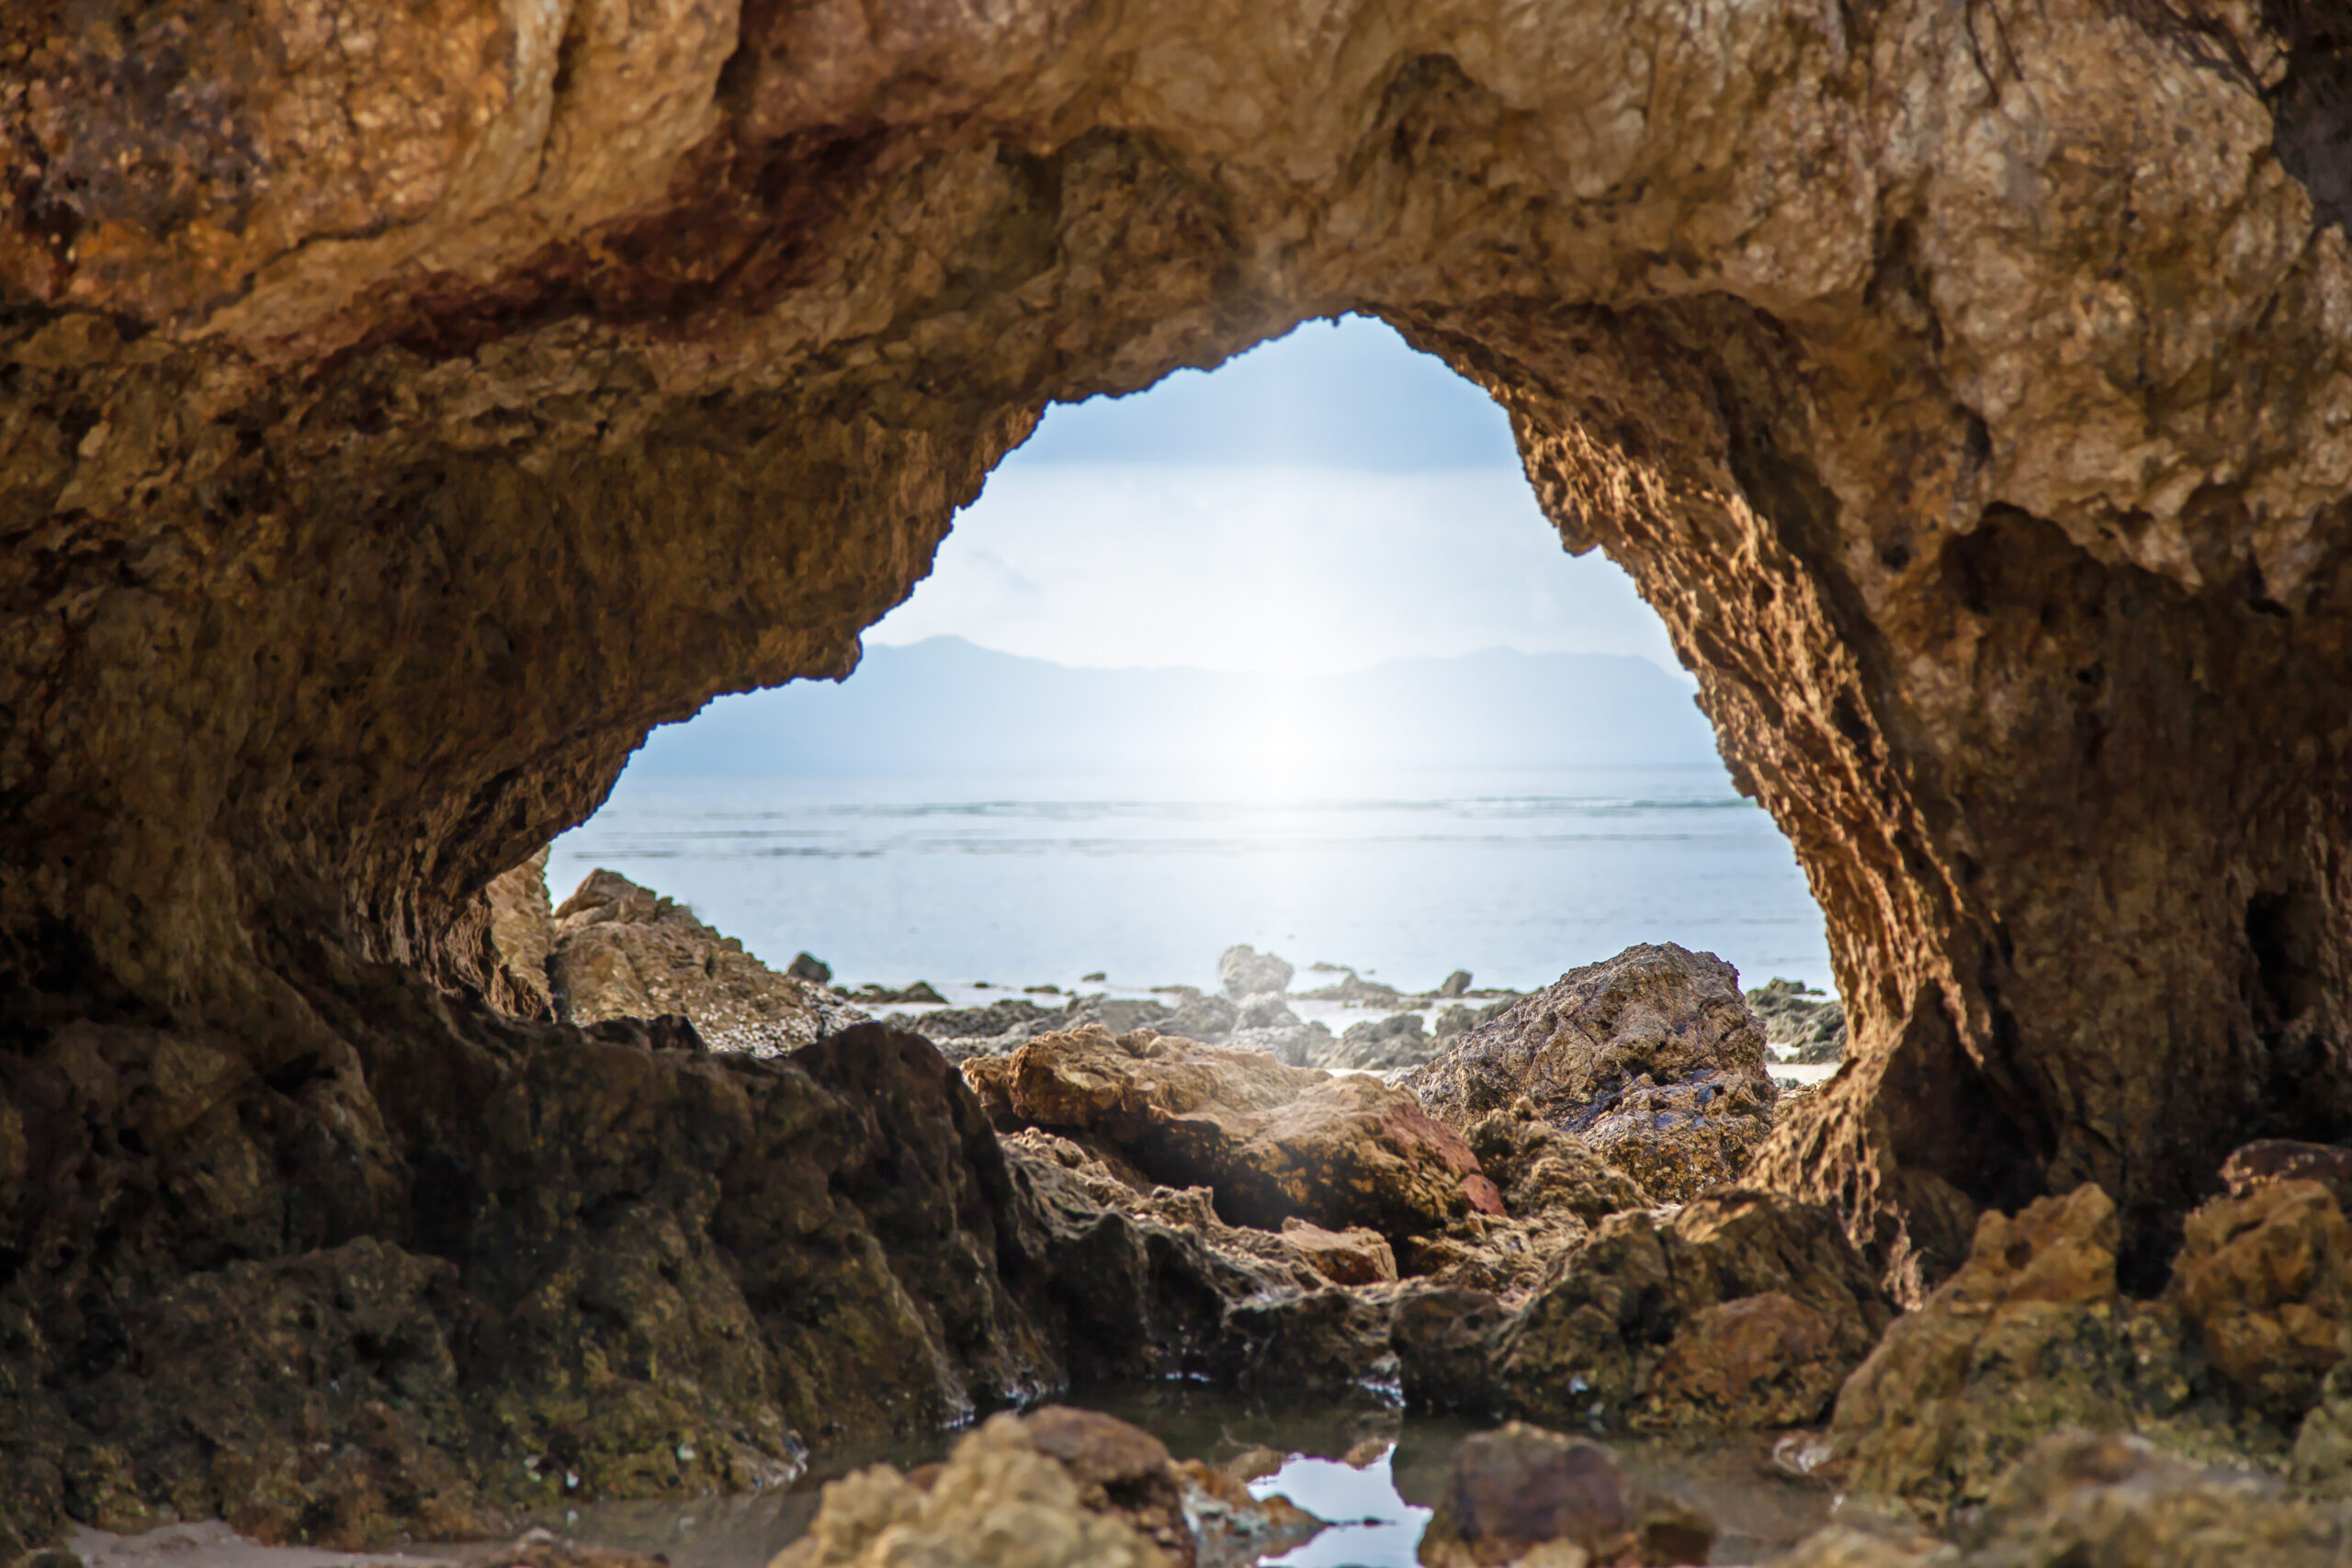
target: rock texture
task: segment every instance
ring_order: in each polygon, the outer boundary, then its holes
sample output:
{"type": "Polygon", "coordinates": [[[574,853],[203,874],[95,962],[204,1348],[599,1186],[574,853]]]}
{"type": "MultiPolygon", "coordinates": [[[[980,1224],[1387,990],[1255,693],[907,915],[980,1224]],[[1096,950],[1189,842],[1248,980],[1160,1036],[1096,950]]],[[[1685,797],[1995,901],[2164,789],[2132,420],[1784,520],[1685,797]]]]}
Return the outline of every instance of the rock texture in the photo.
{"type": "Polygon", "coordinates": [[[1841,1060],[1848,1039],[1842,1003],[1795,981],[1777,977],[1746,993],[1749,1005],[1765,1029],[1767,1042],[1787,1060],[1808,1065],[1834,1064],[1841,1060]]]}
{"type": "Polygon", "coordinates": [[[1500,1564],[1572,1561],[1600,1568],[1706,1562],[1716,1534],[1712,1523],[1665,1498],[1646,1495],[1623,1474],[1608,1450],[1596,1444],[1514,1422],[1494,1431],[1472,1436],[1459,1444],[1418,1553],[1425,1568],[1490,1568],[1500,1564]]]}
{"type": "Polygon", "coordinates": [[[892,1568],[898,1564],[933,1563],[988,1568],[1240,1568],[1312,1540],[1323,1523],[1279,1496],[1255,1500],[1238,1478],[1197,1461],[1176,1462],[1157,1438],[1109,1416],[1061,1406],[1047,1406],[1023,1416],[1000,1416],[960,1441],[947,1462],[908,1476],[878,1465],[828,1484],[809,1534],[774,1558],[770,1568],[892,1568]]]}
{"type": "MultiPolygon", "coordinates": [[[[467,1051],[420,1003],[357,1022],[387,964],[461,990],[497,986],[485,969],[490,882],[593,809],[633,747],[718,693],[852,667],[859,636],[925,571],[955,510],[1051,400],[1136,389],[1324,313],[1368,310],[1491,390],[1507,406],[1538,498],[1566,547],[1605,549],[1669,630],[1742,786],[1787,829],[1826,919],[1853,1035],[1843,1075],[1806,1098],[1750,1174],[1838,1207],[1875,1261],[1916,1296],[1967,1258],[1974,1214],[2096,1180],[2118,1203],[2121,1268],[2152,1289],[2220,1156],[2251,1135],[2329,1138],[2352,1122],[2352,208],[2347,63],[2330,8],[2305,0],[1767,0],[1694,13],[1682,0],[1504,6],[1472,0],[1320,0],[1266,6],[1031,0],[988,6],[435,1],[351,19],[334,6],[291,0],[267,27],[202,1],[13,6],[0,26],[0,1034],[13,1072],[112,1039],[112,1073],[179,1072],[164,1041],[226,1057],[220,1078],[269,1104],[397,1100],[459,1170],[499,1165],[467,1051]]],[[[341,1172],[309,1201],[345,1215],[276,1227],[236,1210],[237,1168],[193,1186],[169,1277],[373,1238],[399,1244],[396,1162],[341,1172]]],[[[29,1197],[19,1171],[84,1134],[0,1138],[23,1254],[83,1266],[129,1242],[97,1201],[29,1197]]],[[[367,1144],[375,1113],[321,1111],[247,1134],[294,1169],[298,1150],[367,1144]]],[[[139,1113],[112,1089],[77,1127],[111,1151],[139,1113]]],[[[35,1272],[27,1311],[67,1323],[69,1283],[35,1272]]]]}
{"type": "Polygon", "coordinates": [[[607,870],[597,870],[554,913],[552,951],[547,962],[557,1015],[582,1025],[608,1019],[684,1015],[709,1047],[763,1055],[786,1054],[866,1020],[867,1015],[815,983],[778,974],[673,901],[607,870]]]}
{"type": "Polygon", "coordinates": [[[1005,1132],[1034,1126],[1105,1145],[1157,1183],[1208,1187],[1227,1222],[1272,1231],[1293,1216],[1334,1228],[1363,1225],[1397,1237],[1429,1232],[1472,1212],[1501,1214],[1500,1198],[1458,1133],[1423,1114],[1409,1095],[1372,1078],[1290,1067],[1257,1052],[1213,1047],[1158,1036],[1146,1030],[1115,1039],[1100,1030],[1037,1037],[1008,1057],[974,1060],[965,1069],[992,1119],[1005,1132]]]}
{"type": "Polygon", "coordinates": [[[1642,944],[1601,964],[1581,967],[1476,1027],[1450,1037],[1439,1055],[1401,1080],[1434,1115],[1458,1124],[1524,1099],[1542,1118],[1578,1134],[1664,1201],[1684,1201],[1710,1187],[1740,1179],[1770,1130],[1777,1090],[1766,1069],[1765,1035],[1737,989],[1737,973],[1719,959],[1674,946],[1642,944]]]}

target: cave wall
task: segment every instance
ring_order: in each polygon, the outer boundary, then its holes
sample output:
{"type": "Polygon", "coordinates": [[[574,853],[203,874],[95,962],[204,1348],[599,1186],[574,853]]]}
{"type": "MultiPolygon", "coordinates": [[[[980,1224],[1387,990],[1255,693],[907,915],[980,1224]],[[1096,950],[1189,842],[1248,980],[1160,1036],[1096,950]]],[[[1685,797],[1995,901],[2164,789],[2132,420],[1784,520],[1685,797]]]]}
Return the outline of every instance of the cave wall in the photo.
{"type": "Polygon", "coordinates": [[[1856,1040],[1849,1070],[1780,1135],[1770,1179],[1833,1200],[1898,1280],[1948,1268],[1974,1208],[2096,1178],[2122,1201],[2135,1258],[2151,1259],[2223,1151],[2252,1133],[2352,1131],[2346,1069],[2352,295],[2343,32],[2317,5],[2059,0],[1143,5],[433,4],[359,19],[323,5],[52,3],[0,19],[0,1045],[29,1055],[85,1023],[167,1031],[268,1075],[300,1069],[350,1032],[323,1002],[382,962],[455,987],[480,980],[481,886],[596,806],[643,731],[725,691],[851,669],[858,635],[919,581],[953,513],[1051,400],[1136,389],[1334,310],[1376,312],[1499,399],[1563,542],[1623,562],[1667,622],[1737,775],[1788,830],[1823,905],[1856,1040]]]}

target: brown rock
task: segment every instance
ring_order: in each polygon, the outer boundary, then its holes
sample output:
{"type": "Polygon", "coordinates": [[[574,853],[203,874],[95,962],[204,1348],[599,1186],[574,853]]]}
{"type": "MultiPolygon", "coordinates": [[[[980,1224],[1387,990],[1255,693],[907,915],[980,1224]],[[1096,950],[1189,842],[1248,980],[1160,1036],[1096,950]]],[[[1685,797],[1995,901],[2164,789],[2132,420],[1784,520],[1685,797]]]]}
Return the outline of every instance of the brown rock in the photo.
{"type": "Polygon", "coordinates": [[[597,870],[555,912],[553,955],[548,964],[560,1016],[581,1025],[617,1017],[685,1016],[710,1048],[766,1055],[789,1053],[866,1018],[815,984],[778,974],[674,902],[609,871],[597,870]]]}
{"type": "Polygon", "coordinates": [[[1705,1561],[1716,1532],[1709,1522],[1669,1500],[1645,1494],[1622,1472],[1607,1449],[1514,1421],[1497,1430],[1464,1438],[1455,1450],[1447,1483],[1423,1535],[1418,1559],[1429,1568],[1487,1568],[1511,1563],[1611,1565],[1693,1563],[1705,1561]]]}
{"type": "Polygon", "coordinates": [[[2316,1181],[2328,1189],[2340,1209],[2352,1201],[2352,1148],[2271,1138],[2248,1144],[2233,1152],[2221,1169],[2221,1178],[2232,1197],[2244,1197],[2262,1183],[2282,1179],[2316,1181]]]}
{"type": "Polygon", "coordinates": [[[1996,1480],[2034,1442],[2060,1427],[2124,1433],[2143,1427],[2193,1439],[2200,1436],[2182,1414],[2192,1392],[2181,1360],[2178,1325],[2162,1306],[2124,1302],[2116,1286],[2117,1223],[2114,1206],[2098,1188],[2086,1186],[2064,1198],[2041,1200],[2013,1217],[1989,1212],[1981,1218],[1970,1259],[1917,1310],[1900,1318],[1838,1394],[1828,1435],[1846,1485],[1866,1495],[1900,1495],[1936,1517],[1952,1506],[1984,1501],[1996,1480]]]}
{"type": "Polygon", "coordinates": [[[999,1415],[958,1444],[951,1458],[921,1485],[882,1465],[830,1484],[808,1536],[773,1559],[772,1568],[879,1568],[910,1562],[971,1564],[978,1568],[1239,1568],[1310,1540],[1323,1524],[1281,1497],[1255,1500],[1237,1479],[1195,1462],[1177,1465],[1159,1439],[1107,1415],[1050,1405],[1023,1416],[999,1415]]]}
{"type": "Polygon", "coordinates": [[[1396,1264],[1390,1244],[1375,1231],[1361,1227],[1336,1234],[1292,1217],[1282,1223],[1281,1236],[1305,1255],[1309,1263],[1334,1284],[1351,1285],[1396,1280],[1396,1264]]]}
{"type": "Polygon", "coordinates": [[[1035,1126],[1105,1143],[1155,1180],[1173,1186],[1205,1185],[1215,1192],[1219,1212],[1229,1223],[1272,1230],[1293,1216],[1329,1227],[1367,1226],[1393,1237],[1432,1230],[1466,1213],[1500,1213],[1501,1201],[1459,1134],[1422,1114],[1409,1095],[1374,1078],[1286,1066],[1260,1053],[1207,1046],[1141,1031],[1115,1040],[1100,1030],[1039,1036],[1009,1056],[968,1062],[966,1073],[1001,1129],[1035,1126]]]}
{"type": "Polygon", "coordinates": [[[1868,1354],[1892,1315],[1891,1305],[1828,1211],[1762,1194],[1726,1191],[1664,1215],[1642,1210],[1611,1216],[1518,1312],[1498,1338],[1498,1382],[1507,1407],[1533,1418],[1645,1429],[1667,1426],[1770,1427],[1808,1423],[1825,1413],[1846,1374],[1868,1354]]]}
{"type": "Polygon", "coordinates": [[[550,969],[556,936],[552,906],[544,877],[548,851],[544,847],[518,866],[493,879],[483,894],[489,909],[490,939],[497,955],[483,993],[492,1005],[518,1017],[539,1020],[555,1017],[550,969]]]}
{"type": "Polygon", "coordinates": [[[1767,1071],[1764,1034],[1738,991],[1736,972],[1718,959],[1675,947],[1643,944],[1604,963],[1575,970],[1487,1022],[1451,1038],[1441,1055],[1402,1080],[1434,1115],[1466,1129],[1479,1118],[1525,1099],[1537,1118],[1576,1134],[1663,1201],[1684,1201],[1712,1186],[1738,1180],[1770,1128],[1776,1089],[1767,1071]]]}
{"type": "Polygon", "coordinates": [[[2321,1380],[2352,1350],[2352,1233],[2331,1190],[2319,1181],[2282,1179],[2253,1182],[2240,1195],[2216,1199],[2189,1215],[2169,1293],[2215,1366],[2270,1418],[2291,1425],[2319,1400],[2321,1380]]]}
{"type": "MultiPolygon", "coordinates": [[[[2249,1127],[2321,1136],[2352,1123],[2352,900],[2340,870],[2352,820],[2352,458],[2341,54],[2327,5],[2007,5],[1741,7],[1700,28],[1666,0],[1465,12],[1420,1],[1329,7],[667,4],[590,13],[453,0],[374,10],[364,48],[319,47],[345,13],[298,0],[269,28],[224,5],[17,6],[0,28],[0,118],[11,164],[0,223],[0,1008],[11,1094],[74,1029],[130,1031],[235,1058],[260,1126],[199,1122],[164,1156],[122,1149],[137,1097],[10,1100],[8,1256],[35,1259],[10,1310],[51,1326],[191,1273],[410,1233],[409,1179],[463,1194],[542,1191],[512,1135],[476,1114],[503,1058],[403,976],[481,987],[485,885],[602,801],[637,742],[722,691],[849,671],[858,637],[922,575],[951,517],[1050,400],[1130,390],[1335,310],[1375,310],[1507,402],[1540,503],[1572,549],[1607,548],[1660,610],[1738,779],[1785,829],[1821,900],[1854,1032],[1843,1074],[1780,1128],[1751,1173],[1847,1213],[1850,1235],[1922,1290],[1965,1258],[1977,1210],[2094,1179],[2117,1196],[2130,1277],[2154,1279],[2210,1172],[2249,1127]],[[51,1141],[102,1151],[90,1181],[51,1188],[51,1141]],[[168,1209],[187,1243],[146,1246],[168,1209]]],[[[597,1168],[583,1144],[566,1177],[616,1202],[646,1170],[597,1168]]],[[[10,1386],[43,1390],[52,1350],[10,1334],[10,1386]]]]}

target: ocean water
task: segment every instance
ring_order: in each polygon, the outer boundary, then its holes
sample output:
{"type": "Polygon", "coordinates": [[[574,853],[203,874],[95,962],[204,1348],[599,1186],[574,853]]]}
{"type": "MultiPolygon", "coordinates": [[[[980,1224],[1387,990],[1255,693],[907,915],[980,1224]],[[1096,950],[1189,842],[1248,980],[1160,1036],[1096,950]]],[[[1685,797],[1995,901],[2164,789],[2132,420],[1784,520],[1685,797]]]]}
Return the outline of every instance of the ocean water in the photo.
{"type": "Polygon", "coordinates": [[[1529,989],[1641,941],[1671,941],[1729,959],[1750,986],[1781,975],[1826,988],[1831,981],[1822,920],[1791,849],[1765,811],[1736,795],[1719,765],[1686,767],[1224,776],[1182,774],[625,777],[595,818],[555,841],[548,878],[558,903],[593,867],[605,866],[691,906],[699,916],[778,967],[804,949],[831,963],[840,983],[930,981],[960,1001],[973,984],[1076,986],[1086,973],[1106,971],[1112,990],[1165,984],[1215,985],[1217,954],[1237,942],[1278,953],[1296,964],[1340,964],[1407,989],[1431,987],[1455,968],[1471,970],[1477,985],[1529,989]]]}

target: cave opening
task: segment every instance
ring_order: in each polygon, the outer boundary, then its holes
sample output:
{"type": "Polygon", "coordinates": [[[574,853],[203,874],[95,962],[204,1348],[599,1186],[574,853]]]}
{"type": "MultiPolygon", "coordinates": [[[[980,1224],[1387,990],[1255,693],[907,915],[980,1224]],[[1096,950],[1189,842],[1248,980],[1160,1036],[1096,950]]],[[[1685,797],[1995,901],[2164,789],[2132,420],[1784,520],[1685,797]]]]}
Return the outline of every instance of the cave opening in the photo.
{"type": "MultiPolygon", "coordinates": [[[[1181,370],[1145,391],[1050,408],[1034,434],[1001,462],[907,600],[865,633],[864,664],[849,679],[730,696],[650,736],[596,816],[553,844],[546,877],[559,903],[598,866],[675,897],[780,970],[797,951],[820,954],[840,985],[896,993],[919,980],[962,1006],[1031,982],[1063,992],[1209,982],[1216,953],[1239,942],[1424,990],[1458,967],[1492,988],[1532,989],[1645,940],[1721,953],[1747,978],[1835,993],[1820,916],[1784,837],[1731,780],[1665,628],[1625,574],[1597,551],[1567,556],[1529,488],[1506,413],[1480,389],[1371,317],[1308,322],[1210,371],[1181,370]]],[[[652,1007],[648,996],[617,992],[578,1003],[581,1021],[652,1007]]]]}

